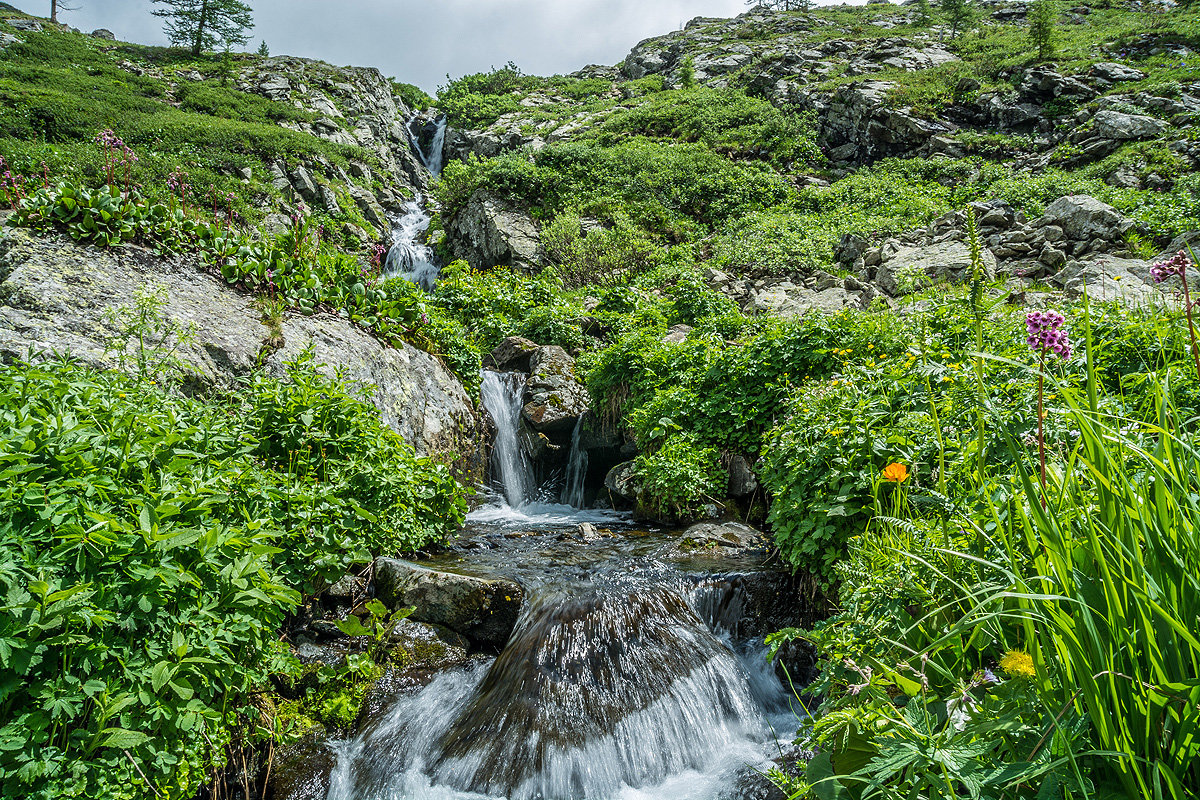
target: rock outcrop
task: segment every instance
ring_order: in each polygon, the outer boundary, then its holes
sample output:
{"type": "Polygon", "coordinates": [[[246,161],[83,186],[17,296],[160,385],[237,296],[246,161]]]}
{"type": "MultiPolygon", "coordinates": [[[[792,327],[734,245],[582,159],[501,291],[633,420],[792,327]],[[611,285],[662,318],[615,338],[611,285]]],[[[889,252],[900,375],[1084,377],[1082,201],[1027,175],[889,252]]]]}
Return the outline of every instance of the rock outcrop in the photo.
{"type": "Polygon", "coordinates": [[[96,365],[110,366],[117,329],[105,319],[108,310],[132,305],[139,292],[160,292],[165,299],[162,317],[179,331],[191,329],[195,338],[177,353],[187,366],[189,381],[196,390],[230,386],[261,363],[275,374],[284,375],[286,364],[310,348],[325,372],[344,371],[351,380],[360,381],[388,424],[402,435],[421,456],[465,452],[475,436],[476,421],[472,403],[459,381],[436,359],[406,344],[400,348],[387,347],[361,329],[336,315],[288,316],[281,323],[282,345],[274,348],[265,345],[270,335],[251,299],[204,271],[196,260],[166,259],[142,248],[130,246],[101,249],[77,244],[62,235],[40,238],[23,229],[9,229],[0,243],[0,356],[7,360],[62,352],[96,365]]]}
{"type": "Polygon", "coordinates": [[[506,643],[516,622],[524,596],[524,590],[514,582],[498,578],[482,578],[426,568],[411,562],[389,558],[379,558],[374,561],[373,580],[376,595],[391,608],[415,607],[412,619],[449,628],[480,644],[497,647],[506,643]]]}
{"type": "Polygon", "coordinates": [[[466,260],[475,269],[486,269],[500,265],[528,267],[538,265],[542,256],[537,225],[528,214],[508,205],[481,190],[472,195],[465,206],[446,222],[446,241],[453,258],[466,260]]]}
{"type": "Polygon", "coordinates": [[[530,358],[530,375],[526,384],[522,417],[534,431],[546,434],[560,434],[571,431],[581,416],[588,411],[589,396],[586,389],[575,375],[575,360],[559,346],[546,346],[538,349],[530,358]]]}

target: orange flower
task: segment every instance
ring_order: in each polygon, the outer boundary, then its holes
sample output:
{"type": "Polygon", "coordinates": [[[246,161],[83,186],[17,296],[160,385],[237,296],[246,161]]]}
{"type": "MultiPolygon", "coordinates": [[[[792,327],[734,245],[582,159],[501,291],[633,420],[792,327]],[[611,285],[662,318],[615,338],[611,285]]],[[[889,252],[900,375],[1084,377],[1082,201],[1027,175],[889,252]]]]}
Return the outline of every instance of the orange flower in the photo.
{"type": "Polygon", "coordinates": [[[882,472],[883,477],[887,482],[902,483],[910,476],[907,467],[900,463],[893,463],[886,466],[882,472]]]}

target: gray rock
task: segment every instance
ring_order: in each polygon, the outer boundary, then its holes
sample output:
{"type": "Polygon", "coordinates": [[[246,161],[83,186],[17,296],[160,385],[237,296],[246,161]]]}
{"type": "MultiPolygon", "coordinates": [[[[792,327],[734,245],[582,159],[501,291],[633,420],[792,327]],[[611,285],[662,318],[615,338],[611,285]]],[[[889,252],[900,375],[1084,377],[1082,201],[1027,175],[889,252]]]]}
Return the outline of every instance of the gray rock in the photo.
{"type": "Polygon", "coordinates": [[[1112,241],[1120,238],[1135,225],[1134,221],[1110,206],[1088,195],[1070,195],[1054,201],[1046,210],[1041,220],[1045,225],[1054,225],[1062,229],[1067,239],[1075,241],[1088,241],[1097,238],[1107,241],[1112,241]]]}
{"type": "Polygon", "coordinates": [[[27,32],[40,32],[44,29],[42,25],[37,19],[22,17],[20,18],[7,18],[3,19],[4,23],[17,30],[27,32]]]}
{"type": "Polygon", "coordinates": [[[276,236],[284,232],[291,226],[291,219],[282,213],[274,212],[265,217],[262,224],[263,229],[266,234],[270,236],[276,236]]]}
{"type": "Polygon", "coordinates": [[[272,162],[269,168],[271,176],[272,187],[279,191],[283,192],[292,191],[292,186],[291,181],[287,175],[282,165],[276,162],[272,162]]]}
{"type": "Polygon", "coordinates": [[[415,607],[412,619],[446,627],[482,644],[500,647],[507,641],[516,622],[524,596],[524,590],[516,583],[501,579],[487,579],[427,568],[413,562],[389,558],[379,558],[374,561],[373,580],[377,597],[391,608],[415,607]]]}
{"type": "Polygon", "coordinates": [[[952,127],[939,121],[920,119],[908,109],[888,107],[887,100],[895,84],[883,81],[865,81],[844,86],[836,91],[820,124],[819,143],[829,149],[832,160],[857,164],[865,164],[886,156],[910,152],[924,145],[931,136],[950,132],[952,127]]]}
{"type": "Polygon", "coordinates": [[[1063,251],[1047,243],[1040,253],[1039,260],[1048,267],[1054,269],[1060,268],[1066,264],[1066,255],[1063,251]]]}
{"type": "Polygon", "coordinates": [[[298,165],[290,171],[289,175],[292,187],[307,203],[316,203],[320,198],[316,183],[308,169],[302,165],[298,165]]]}
{"type": "MultiPolygon", "coordinates": [[[[937,244],[902,247],[877,268],[876,277],[879,287],[892,296],[903,294],[902,279],[907,270],[912,270],[914,274],[924,275],[927,280],[962,282],[970,280],[972,267],[969,246],[963,242],[948,241],[937,244]]],[[[983,248],[981,254],[986,277],[990,279],[995,274],[996,259],[989,249],[983,248]]]]}
{"type": "Polygon", "coordinates": [[[686,340],[687,336],[693,330],[692,327],[684,324],[679,324],[671,327],[661,340],[665,344],[679,344],[686,340]]]}
{"type": "Polygon", "coordinates": [[[1138,305],[1150,302],[1167,300],[1167,296],[1150,282],[1149,273],[1150,263],[1136,259],[1127,259],[1106,255],[1101,255],[1088,260],[1073,262],[1052,278],[1052,282],[1061,285],[1069,298],[1079,298],[1085,290],[1092,301],[1119,301],[1138,305]]]}
{"type": "Polygon", "coordinates": [[[0,31],[0,51],[12,45],[22,43],[22,39],[6,32],[0,31]]]}
{"type": "Polygon", "coordinates": [[[447,244],[453,257],[466,260],[475,268],[484,269],[499,265],[527,264],[534,265],[540,263],[542,256],[537,225],[528,214],[511,207],[479,189],[472,196],[464,207],[446,223],[447,244]]]}
{"type": "Polygon", "coordinates": [[[97,29],[91,32],[90,36],[97,39],[111,41],[115,41],[116,37],[114,33],[108,29],[100,28],[102,29],[97,29]]]}
{"type": "Polygon", "coordinates": [[[1096,113],[1093,119],[1095,135],[1108,139],[1127,140],[1155,138],[1165,132],[1169,126],[1166,122],[1148,116],[1123,113],[1106,109],[1096,113]]]}
{"type": "Polygon", "coordinates": [[[381,232],[389,231],[390,225],[386,212],[376,198],[371,192],[356,186],[350,185],[348,189],[350,195],[368,223],[381,232]]]}
{"type": "Polygon", "coordinates": [[[322,204],[329,214],[335,216],[339,216],[342,212],[337,199],[337,195],[331,187],[325,184],[321,184],[319,188],[319,192],[322,204]]]}
{"type": "Polygon", "coordinates": [[[366,581],[362,578],[348,573],[323,592],[326,597],[348,603],[357,598],[364,597],[366,592],[366,581]]]}
{"type": "Polygon", "coordinates": [[[547,434],[558,433],[571,430],[580,417],[588,411],[589,393],[576,377],[574,359],[559,346],[546,346],[538,349],[530,358],[530,375],[524,392],[522,418],[536,431],[547,434]]]}
{"type": "Polygon", "coordinates": [[[539,347],[536,343],[521,337],[512,336],[504,339],[487,357],[485,366],[504,371],[529,372],[531,358],[539,347]]]}
{"type": "Polygon", "coordinates": [[[742,523],[732,522],[723,523],[700,523],[693,525],[686,530],[671,550],[677,554],[723,556],[742,554],[752,551],[766,552],[771,546],[770,537],[758,530],[742,523]]]}
{"type": "Polygon", "coordinates": [[[784,317],[796,317],[812,312],[831,314],[850,308],[862,308],[869,297],[866,293],[849,290],[841,286],[835,286],[819,291],[794,286],[784,287],[776,285],[752,293],[742,309],[747,313],[767,313],[784,317]]]}
{"type": "Polygon", "coordinates": [[[615,507],[629,508],[636,502],[639,491],[636,475],[636,463],[632,461],[628,461],[615,465],[606,475],[604,484],[615,507]]]}
{"type": "MultiPolygon", "coordinates": [[[[178,352],[188,371],[187,381],[199,390],[209,386],[231,387],[258,365],[269,332],[251,298],[212,277],[197,260],[165,260],[148,250],[132,246],[103,249],[77,244],[62,236],[40,238],[23,229],[11,229],[0,243],[0,355],[5,359],[24,358],[31,349],[37,358],[60,351],[97,366],[112,366],[112,357],[105,352],[117,333],[105,320],[106,309],[132,305],[137,291],[165,291],[167,302],[161,315],[180,330],[194,325],[195,341],[178,352]]],[[[343,369],[350,379],[363,382],[369,399],[379,407],[383,419],[422,455],[462,452],[474,439],[476,426],[472,403],[458,380],[438,360],[410,346],[392,349],[340,317],[325,314],[313,317],[289,316],[282,323],[284,345],[267,359],[266,368],[278,374],[312,342],[316,361],[328,375],[343,369]]]]}
{"type": "Polygon", "coordinates": [[[1147,75],[1140,70],[1117,63],[1111,62],[1100,62],[1092,65],[1091,70],[1092,74],[1098,77],[1111,82],[1136,81],[1144,79],[1147,75]]]}

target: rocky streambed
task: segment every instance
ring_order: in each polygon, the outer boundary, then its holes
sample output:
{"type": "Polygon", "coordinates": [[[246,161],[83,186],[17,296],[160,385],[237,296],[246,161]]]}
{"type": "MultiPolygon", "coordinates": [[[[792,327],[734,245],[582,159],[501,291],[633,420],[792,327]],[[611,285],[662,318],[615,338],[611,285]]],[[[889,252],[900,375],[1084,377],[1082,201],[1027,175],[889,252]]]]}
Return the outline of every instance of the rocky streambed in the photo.
{"type": "MultiPolygon", "coordinates": [[[[766,536],[738,523],[696,525],[684,531],[646,530],[622,522],[531,527],[493,522],[472,525],[449,551],[421,560],[376,559],[370,583],[357,587],[395,608],[410,606],[416,610],[395,632],[394,639],[424,656],[391,671],[372,689],[356,724],[344,732],[304,743],[281,756],[274,788],[277,799],[505,798],[509,800],[597,800],[601,798],[759,798],[774,791],[760,774],[789,747],[803,714],[788,684],[804,685],[812,672],[811,655],[800,651],[786,653],[780,663],[768,661],[761,638],[773,629],[806,621],[793,578],[772,561],[766,536]]],[[[336,653],[346,642],[301,643],[300,651],[336,653]]]]}

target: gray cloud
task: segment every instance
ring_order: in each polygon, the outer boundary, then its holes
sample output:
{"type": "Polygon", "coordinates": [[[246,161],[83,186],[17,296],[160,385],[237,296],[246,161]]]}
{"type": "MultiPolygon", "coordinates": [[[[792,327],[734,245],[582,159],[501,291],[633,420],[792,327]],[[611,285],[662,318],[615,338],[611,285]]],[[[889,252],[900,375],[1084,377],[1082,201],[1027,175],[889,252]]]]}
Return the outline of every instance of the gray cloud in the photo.
{"type": "MultiPolygon", "coordinates": [[[[251,49],[264,39],[273,53],[319,58],[337,64],[375,66],[387,74],[432,91],[449,75],[456,76],[500,66],[511,60],[529,74],[569,73],[589,63],[612,64],[620,61],[639,40],[671,31],[695,16],[733,16],[747,8],[742,0],[257,0],[251,0],[256,20],[251,49]]],[[[151,16],[149,0],[74,0],[79,9],[60,16],[63,22],[86,31],[102,27],[112,29],[120,39],[149,44],[164,44],[159,18],[151,16]]],[[[49,0],[17,0],[13,4],[31,13],[48,14],[49,0]]]]}

